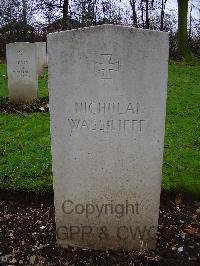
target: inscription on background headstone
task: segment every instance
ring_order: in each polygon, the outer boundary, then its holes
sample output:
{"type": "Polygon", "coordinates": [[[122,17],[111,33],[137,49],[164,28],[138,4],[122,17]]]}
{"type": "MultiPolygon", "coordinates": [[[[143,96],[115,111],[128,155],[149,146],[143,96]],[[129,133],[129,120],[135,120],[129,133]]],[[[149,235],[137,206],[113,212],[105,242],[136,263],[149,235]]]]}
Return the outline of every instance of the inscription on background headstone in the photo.
{"type": "Polygon", "coordinates": [[[30,43],[20,42],[15,43],[11,43],[6,45],[7,67],[8,77],[8,81],[9,95],[10,101],[18,103],[29,102],[36,98],[37,98],[38,88],[37,66],[36,53],[36,48],[34,44],[30,43]]]}
{"type": "Polygon", "coordinates": [[[164,33],[111,25],[105,25],[50,34],[48,38],[49,66],[49,85],[54,185],[57,234],[58,243],[64,247],[69,245],[97,249],[148,249],[155,248],[159,209],[161,181],[165,116],[168,58],[168,34],[164,33]]]}

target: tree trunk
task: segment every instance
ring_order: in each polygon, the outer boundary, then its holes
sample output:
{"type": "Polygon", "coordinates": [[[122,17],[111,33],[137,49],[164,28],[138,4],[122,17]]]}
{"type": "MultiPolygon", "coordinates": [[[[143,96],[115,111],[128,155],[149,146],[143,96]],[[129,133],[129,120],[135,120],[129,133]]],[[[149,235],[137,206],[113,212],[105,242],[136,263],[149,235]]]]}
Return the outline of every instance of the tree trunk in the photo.
{"type": "Polygon", "coordinates": [[[190,10],[189,23],[189,38],[191,41],[192,27],[192,7],[190,10]]]}
{"type": "Polygon", "coordinates": [[[142,23],[142,27],[145,28],[144,17],[144,7],[142,5],[141,10],[141,17],[142,23]]]}
{"type": "Polygon", "coordinates": [[[63,24],[64,28],[67,28],[68,26],[68,12],[69,0],[64,0],[63,5],[63,24]]]}
{"type": "Polygon", "coordinates": [[[149,29],[149,0],[146,0],[146,28],[149,29]]]}
{"type": "Polygon", "coordinates": [[[163,31],[164,25],[163,27],[164,17],[164,0],[162,0],[162,4],[161,17],[161,21],[160,30],[163,31]]]}
{"type": "Polygon", "coordinates": [[[135,0],[129,0],[131,6],[132,12],[133,26],[136,27],[137,27],[137,15],[136,11],[135,0]]]}
{"type": "Polygon", "coordinates": [[[27,5],[26,0],[22,0],[23,10],[22,11],[22,15],[23,21],[26,26],[27,22],[27,5]]]}
{"type": "Polygon", "coordinates": [[[190,54],[190,52],[188,40],[187,28],[187,24],[188,6],[189,0],[178,0],[178,50],[180,55],[184,57],[185,57],[190,54]]]}

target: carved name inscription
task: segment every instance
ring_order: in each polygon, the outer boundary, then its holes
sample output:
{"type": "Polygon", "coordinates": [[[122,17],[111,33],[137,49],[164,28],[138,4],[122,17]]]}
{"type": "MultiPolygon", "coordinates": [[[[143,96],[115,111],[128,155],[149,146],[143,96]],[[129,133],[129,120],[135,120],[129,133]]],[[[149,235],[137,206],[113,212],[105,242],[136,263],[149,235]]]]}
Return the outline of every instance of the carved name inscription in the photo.
{"type": "Polygon", "coordinates": [[[139,133],[143,131],[145,124],[145,119],[139,117],[140,113],[139,102],[128,102],[125,104],[121,104],[118,102],[75,102],[73,112],[75,114],[74,117],[67,117],[68,125],[72,131],[79,130],[97,131],[98,130],[102,132],[134,132],[139,133]],[[109,113],[109,118],[112,114],[114,119],[106,119],[109,113]],[[101,119],[97,119],[99,115],[101,115],[101,119]],[[102,115],[106,117],[102,119],[102,115]],[[119,119],[115,118],[119,116],[119,119]]]}
{"type": "Polygon", "coordinates": [[[31,78],[29,66],[29,64],[28,60],[16,60],[16,68],[17,69],[13,70],[13,74],[14,72],[18,78],[31,78]]]}
{"type": "Polygon", "coordinates": [[[75,102],[74,109],[75,113],[90,113],[96,115],[96,114],[105,113],[116,113],[120,115],[125,114],[130,112],[134,114],[139,112],[139,104],[138,102],[134,103],[128,103],[125,105],[123,105],[118,102],[107,102],[109,103],[101,102],[89,102],[91,103],[85,102],[79,102],[81,103],[75,102]]]}
{"type": "Polygon", "coordinates": [[[134,131],[141,132],[143,128],[143,122],[144,124],[145,120],[135,120],[137,119],[131,120],[95,120],[87,119],[89,120],[77,119],[68,119],[69,124],[72,130],[81,129],[85,129],[95,131],[93,130],[98,130],[106,132],[117,131],[126,131],[130,130],[134,131]]]}

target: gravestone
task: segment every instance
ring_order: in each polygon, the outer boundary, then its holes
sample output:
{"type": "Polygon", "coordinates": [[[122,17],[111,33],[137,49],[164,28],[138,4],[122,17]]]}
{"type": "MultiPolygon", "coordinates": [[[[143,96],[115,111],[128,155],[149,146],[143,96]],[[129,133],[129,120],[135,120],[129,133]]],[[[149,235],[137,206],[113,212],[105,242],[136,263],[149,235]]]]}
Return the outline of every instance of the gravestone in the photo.
{"type": "Polygon", "coordinates": [[[41,76],[43,74],[44,70],[44,43],[42,42],[35,42],[36,47],[37,51],[37,57],[38,71],[38,75],[41,76]]]}
{"type": "Polygon", "coordinates": [[[63,247],[72,246],[99,249],[150,249],[155,248],[159,212],[164,134],[168,60],[168,34],[166,33],[112,25],[102,25],[100,26],[49,34],[48,39],[50,108],[51,122],[52,150],[57,236],[58,244],[63,247]]]}
{"type": "Polygon", "coordinates": [[[47,51],[46,46],[46,42],[41,42],[42,56],[43,67],[46,68],[47,66],[47,52],[46,49],[47,51]]]}
{"type": "Polygon", "coordinates": [[[6,45],[7,68],[8,80],[9,98],[11,102],[20,103],[30,102],[37,97],[38,93],[38,85],[37,66],[36,53],[36,49],[35,45],[31,43],[21,42],[17,42],[15,43],[11,43],[6,45]]]}

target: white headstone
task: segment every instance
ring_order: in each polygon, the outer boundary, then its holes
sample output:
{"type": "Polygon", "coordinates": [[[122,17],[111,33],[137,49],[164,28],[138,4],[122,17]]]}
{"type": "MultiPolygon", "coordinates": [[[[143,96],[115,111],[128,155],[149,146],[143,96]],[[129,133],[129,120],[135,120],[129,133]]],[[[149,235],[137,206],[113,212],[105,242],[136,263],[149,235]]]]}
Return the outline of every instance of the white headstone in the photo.
{"type": "Polygon", "coordinates": [[[51,125],[53,166],[57,235],[58,243],[64,247],[69,245],[97,249],[148,249],[155,248],[156,242],[156,232],[158,221],[160,197],[164,134],[168,60],[168,37],[167,33],[110,25],[100,26],[49,34],[48,39],[49,67],[49,82],[51,125]]]}
{"type": "Polygon", "coordinates": [[[44,70],[44,46],[43,44],[45,43],[41,42],[35,42],[35,43],[37,50],[37,55],[38,71],[38,75],[41,76],[43,74],[44,70]]]}
{"type": "Polygon", "coordinates": [[[42,53],[43,67],[46,68],[47,66],[47,51],[46,42],[41,42],[42,49],[42,53]]]}
{"type": "Polygon", "coordinates": [[[7,66],[8,80],[9,97],[11,102],[20,103],[33,101],[32,100],[38,97],[38,85],[37,66],[36,53],[36,49],[35,45],[31,43],[21,42],[17,42],[15,43],[11,43],[6,45],[7,66]]]}

